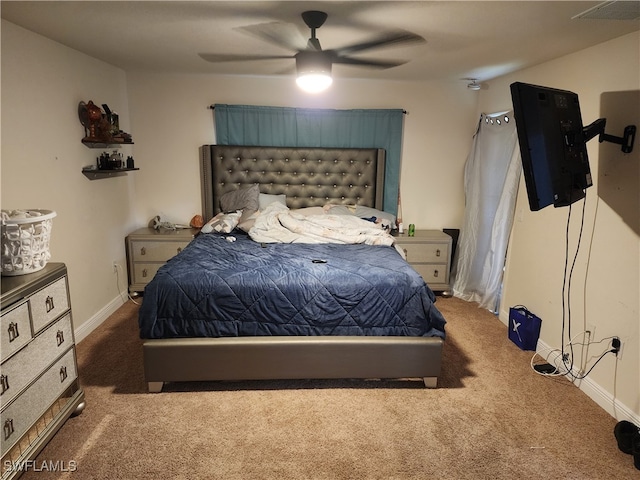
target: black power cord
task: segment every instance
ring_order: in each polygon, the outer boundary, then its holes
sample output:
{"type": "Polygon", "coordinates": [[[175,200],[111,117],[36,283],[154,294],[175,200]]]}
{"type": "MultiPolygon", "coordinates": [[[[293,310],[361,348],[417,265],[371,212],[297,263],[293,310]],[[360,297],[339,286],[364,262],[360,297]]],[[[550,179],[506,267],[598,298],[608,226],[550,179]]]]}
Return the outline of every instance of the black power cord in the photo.
{"type": "Polygon", "coordinates": [[[565,342],[565,327],[570,341],[569,345],[571,358],[571,362],[567,369],[567,374],[573,376],[574,358],[573,346],[571,342],[572,337],[571,332],[571,284],[575,266],[580,249],[584,224],[587,197],[584,191],[584,196],[579,234],[576,249],[571,267],[567,278],[567,273],[569,257],[569,237],[572,208],[572,203],[569,204],[565,236],[565,257],[564,274],[562,290],[562,330],[561,351],[563,362],[565,362],[566,356],[564,348],[565,342]]]}
{"type": "Polygon", "coordinates": [[[586,378],[600,361],[603,359],[606,354],[610,353],[614,353],[617,355],[618,350],[617,350],[613,348],[610,350],[608,350],[602,353],[600,356],[588,371],[581,375],[577,375],[573,374],[569,369],[565,375],[569,375],[572,379],[576,380],[580,380],[586,378]]]}
{"type": "MultiPolygon", "coordinates": [[[[612,349],[603,352],[587,372],[581,375],[577,375],[573,373],[574,363],[574,355],[572,338],[571,333],[571,284],[574,270],[580,249],[584,225],[587,195],[585,191],[585,196],[583,202],[580,226],[576,249],[571,267],[567,276],[569,257],[569,235],[572,207],[570,202],[567,220],[565,239],[565,256],[564,275],[562,291],[562,336],[561,357],[567,371],[563,374],[570,377],[574,380],[580,380],[586,378],[607,353],[613,353],[617,355],[620,349],[621,344],[619,338],[615,337],[612,340],[612,349]],[[568,334],[570,353],[565,353],[565,328],[568,334]],[[571,357],[569,366],[566,362],[568,354],[571,357]]],[[[552,374],[558,374],[559,372],[554,368],[553,372],[547,371],[539,373],[552,374]]]]}
{"type": "Polygon", "coordinates": [[[562,329],[561,354],[560,358],[566,369],[564,373],[555,365],[548,363],[533,365],[533,358],[532,361],[532,367],[538,374],[549,376],[565,376],[570,377],[574,380],[580,380],[586,378],[607,353],[612,353],[617,356],[621,348],[621,342],[618,336],[611,339],[611,349],[603,352],[589,369],[589,370],[580,375],[573,373],[574,361],[573,339],[571,335],[571,284],[574,270],[580,249],[584,227],[586,208],[586,202],[587,198],[586,191],[583,191],[584,197],[580,226],[576,249],[570,269],[569,268],[569,238],[572,208],[572,203],[570,200],[565,235],[565,255],[564,272],[562,290],[562,329]],[[569,340],[568,345],[570,352],[565,352],[565,332],[567,331],[569,340]]]}

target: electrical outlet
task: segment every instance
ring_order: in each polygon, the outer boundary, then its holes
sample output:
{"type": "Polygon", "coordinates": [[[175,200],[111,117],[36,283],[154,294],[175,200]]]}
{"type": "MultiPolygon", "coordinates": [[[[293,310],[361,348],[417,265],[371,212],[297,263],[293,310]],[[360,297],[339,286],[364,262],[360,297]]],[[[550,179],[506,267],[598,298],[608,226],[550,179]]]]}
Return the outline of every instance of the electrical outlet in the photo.
{"type": "MultiPolygon", "coordinates": [[[[614,337],[617,338],[620,343],[619,344],[619,349],[616,355],[617,359],[620,360],[622,359],[622,355],[624,350],[623,345],[624,347],[624,343],[620,337],[614,337]]],[[[613,343],[612,346],[613,348],[613,343]]]]}
{"type": "Polygon", "coordinates": [[[590,323],[586,323],[586,331],[585,338],[588,342],[593,342],[595,339],[595,324],[590,323]]]}

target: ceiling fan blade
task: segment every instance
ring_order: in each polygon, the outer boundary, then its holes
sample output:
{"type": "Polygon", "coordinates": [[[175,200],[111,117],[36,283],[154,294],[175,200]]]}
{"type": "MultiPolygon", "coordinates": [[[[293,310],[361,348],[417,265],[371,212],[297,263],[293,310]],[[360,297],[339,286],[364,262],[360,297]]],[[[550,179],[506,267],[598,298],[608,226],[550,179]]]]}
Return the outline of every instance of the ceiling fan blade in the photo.
{"type": "Polygon", "coordinates": [[[295,58],[291,55],[258,55],[226,54],[214,54],[200,53],[199,56],[205,60],[210,62],[217,63],[225,62],[246,61],[266,60],[279,59],[290,59],[295,58]]]}
{"type": "Polygon", "coordinates": [[[339,55],[346,55],[375,48],[385,47],[411,43],[423,43],[427,42],[424,38],[416,34],[410,32],[400,31],[393,31],[384,33],[368,41],[340,48],[333,50],[339,55]]]}
{"type": "Polygon", "coordinates": [[[342,64],[351,65],[381,69],[386,69],[395,67],[409,62],[405,60],[382,60],[364,59],[360,59],[349,57],[339,56],[331,58],[334,64],[342,64]]]}
{"type": "Polygon", "coordinates": [[[292,75],[296,74],[297,70],[296,66],[297,65],[293,64],[291,65],[275,72],[276,75],[292,75]]]}
{"type": "Polygon", "coordinates": [[[293,24],[281,22],[271,22],[269,23],[257,24],[237,28],[237,30],[291,51],[297,51],[306,49],[307,41],[298,28],[293,24]]]}

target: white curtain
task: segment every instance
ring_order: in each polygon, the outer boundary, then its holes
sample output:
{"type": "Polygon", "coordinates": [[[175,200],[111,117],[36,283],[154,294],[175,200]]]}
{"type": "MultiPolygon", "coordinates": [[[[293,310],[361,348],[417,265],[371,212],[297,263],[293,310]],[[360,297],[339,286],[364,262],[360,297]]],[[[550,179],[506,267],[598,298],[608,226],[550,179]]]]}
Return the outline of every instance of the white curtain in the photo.
{"type": "Polygon", "coordinates": [[[478,302],[480,306],[494,312],[498,311],[503,272],[508,241],[513,221],[514,211],[521,169],[521,165],[515,122],[511,112],[496,114],[482,115],[465,167],[464,182],[466,202],[464,219],[454,261],[453,279],[453,292],[455,296],[468,301],[478,302]]]}

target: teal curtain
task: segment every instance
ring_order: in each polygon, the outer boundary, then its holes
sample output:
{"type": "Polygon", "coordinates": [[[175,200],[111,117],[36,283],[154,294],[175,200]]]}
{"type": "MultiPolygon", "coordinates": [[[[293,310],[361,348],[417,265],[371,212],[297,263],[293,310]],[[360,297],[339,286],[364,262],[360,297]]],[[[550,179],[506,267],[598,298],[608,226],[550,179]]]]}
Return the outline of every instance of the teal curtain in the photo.
{"type": "Polygon", "coordinates": [[[217,145],[250,145],[302,147],[351,148],[384,148],[386,153],[385,188],[383,198],[383,209],[397,215],[400,167],[404,112],[400,109],[361,109],[347,110],[294,108],[216,104],[214,110],[216,141],[217,145]]]}

